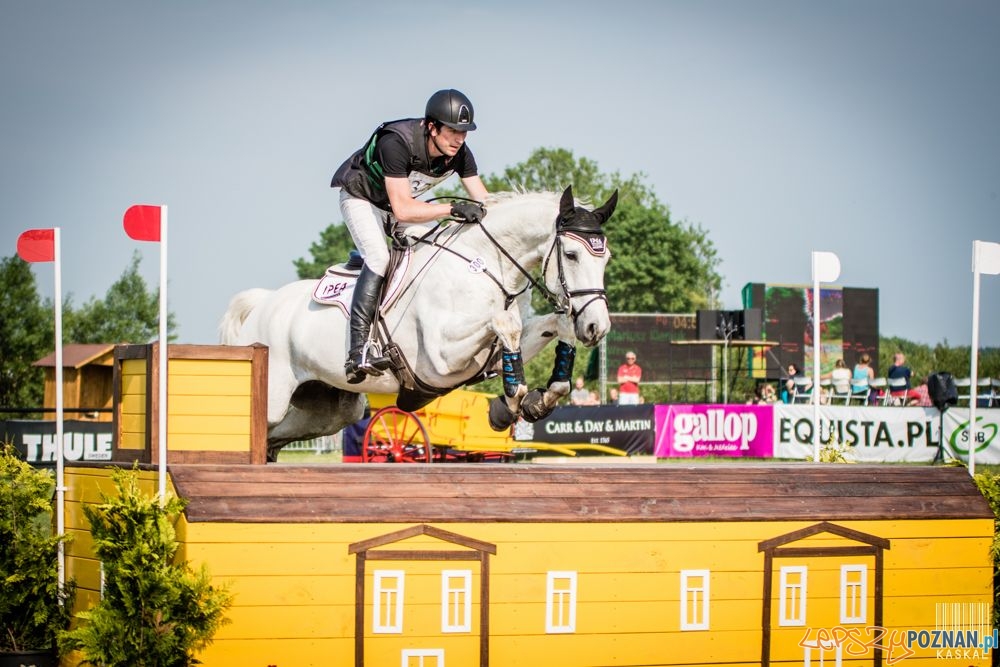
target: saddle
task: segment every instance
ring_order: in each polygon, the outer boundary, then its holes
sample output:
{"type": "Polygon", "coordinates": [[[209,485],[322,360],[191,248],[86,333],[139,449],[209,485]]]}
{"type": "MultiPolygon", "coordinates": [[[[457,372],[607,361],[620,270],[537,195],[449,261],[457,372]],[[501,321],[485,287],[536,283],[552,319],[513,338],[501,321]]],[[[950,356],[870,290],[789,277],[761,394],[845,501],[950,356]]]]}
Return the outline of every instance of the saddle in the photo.
{"type": "MultiPolygon", "coordinates": [[[[329,267],[317,283],[312,295],[312,300],[320,305],[337,307],[346,318],[350,317],[351,306],[354,288],[364,262],[359,257],[352,256],[352,260],[329,267]]],[[[402,286],[408,273],[412,252],[410,248],[396,248],[394,244],[390,257],[386,287],[378,310],[380,314],[388,310],[402,292],[402,286]]]]}
{"type": "MultiPolygon", "coordinates": [[[[372,324],[372,330],[383,353],[393,362],[389,369],[398,380],[400,388],[396,403],[400,409],[408,411],[418,410],[437,398],[459,387],[438,388],[427,384],[417,377],[397,344],[392,340],[384,321],[384,315],[400,297],[409,283],[412,260],[412,246],[407,240],[394,236],[387,273],[386,287],[374,320],[372,324]]],[[[329,267],[314,289],[311,299],[318,304],[338,308],[344,317],[349,319],[354,288],[359,274],[363,265],[363,261],[349,261],[329,267]]],[[[488,377],[484,370],[493,366],[499,358],[499,346],[495,348],[482,373],[460,386],[477,382],[488,377]]]]}

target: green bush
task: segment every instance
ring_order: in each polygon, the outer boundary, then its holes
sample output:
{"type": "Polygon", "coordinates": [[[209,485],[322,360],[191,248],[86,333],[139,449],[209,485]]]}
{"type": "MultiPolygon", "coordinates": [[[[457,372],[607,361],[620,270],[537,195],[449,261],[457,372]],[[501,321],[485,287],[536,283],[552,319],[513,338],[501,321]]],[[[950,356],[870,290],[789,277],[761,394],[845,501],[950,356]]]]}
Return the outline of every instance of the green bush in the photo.
{"type": "Polygon", "coordinates": [[[991,545],[990,553],[994,568],[993,573],[993,586],[994,594],[992,627],[1000,627],[1000,535],[997,530],[1000,526],[1000,475],[992,472],[980,472],[975,475],[974,479],[979,489],[990,505],[996,518],[994,524],[994,539],[991,545]]]}
{"type": "Polygon", "coordinates": [[[157,496],[140,493],[137,472],[115,469],[111,475],[117,491],[117,497],[103,495],[101,504],[84,506],[83,511],[90,523],[96,553],[104,567],[104,590],[100,604],[78,616],[84,621],[77,629],[63,634],[59,641],[64,650],[79,650],[87,663],[102,667],[186,667],[199,662],[192,656],[210,643],[215,632],[226,622],[224,615],[233,598],[227,590],[211,585],[209,573],[204,566],[197,572],[176,558],[178,546],[174,525],[184,507],[184,501],[170,496],[162,507],[157,496]]]}
{"type": "Polygon", "coordinates": [[[10,442],[0,446],[0,651],[46,650],[54,647],[58,632],[68,627],[70,615],[69,605],[73,592],[72,581],[60,589],[58,578],[58,544],[65,539],[51,533],[51,502],[54,486],[51,475],[47,471],[36,470],[20,459],[10,442]]]}

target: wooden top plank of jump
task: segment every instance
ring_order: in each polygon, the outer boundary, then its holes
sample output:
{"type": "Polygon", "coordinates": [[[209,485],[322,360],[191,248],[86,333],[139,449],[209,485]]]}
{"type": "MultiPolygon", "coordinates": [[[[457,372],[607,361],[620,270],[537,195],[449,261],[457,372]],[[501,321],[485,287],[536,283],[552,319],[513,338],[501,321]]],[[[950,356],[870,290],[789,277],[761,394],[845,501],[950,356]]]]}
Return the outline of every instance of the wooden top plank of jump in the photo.
{"type": "Polygon", "coordinates": [[[993,518],[991,510],[964,469],[941,466],[794,464],[619,465],[377,464],[314,466],[271,465],[261,466],[173,465],[168,466],[179,495],[188,501],[186,516],[191,522],[309,523],[314,522],[367,523],[391,517],[398,522],[645,522],[934,519],[993,518]]]}

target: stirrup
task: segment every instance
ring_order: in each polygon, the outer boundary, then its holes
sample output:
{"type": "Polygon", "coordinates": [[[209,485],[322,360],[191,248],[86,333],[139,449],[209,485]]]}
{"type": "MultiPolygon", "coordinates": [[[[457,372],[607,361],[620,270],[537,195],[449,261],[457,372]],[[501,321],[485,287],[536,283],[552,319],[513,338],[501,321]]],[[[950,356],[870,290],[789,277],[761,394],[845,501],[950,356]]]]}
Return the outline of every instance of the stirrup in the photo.
{"type": "Polygon", "coordinates": [[[369,341],[363,347],[361,355],[361,362],[357,365],[370,374],[378,376],[384,371],[390,368],[392,364],[391,359],[382,354],[381,346],[377,342],[369,341]]]}
{"type": "Polygon", "coordinates": [[[350,357],[345,365],[348,384],[357,384],[363,381],[366,376],[380,377],[383,372],[391,367],[392,363],[388,357],[381,356],[378,345],[370,342],[364,345],[360,355],[350,357]],[[376,353],[369,356],[369,351],[376,353]]]}

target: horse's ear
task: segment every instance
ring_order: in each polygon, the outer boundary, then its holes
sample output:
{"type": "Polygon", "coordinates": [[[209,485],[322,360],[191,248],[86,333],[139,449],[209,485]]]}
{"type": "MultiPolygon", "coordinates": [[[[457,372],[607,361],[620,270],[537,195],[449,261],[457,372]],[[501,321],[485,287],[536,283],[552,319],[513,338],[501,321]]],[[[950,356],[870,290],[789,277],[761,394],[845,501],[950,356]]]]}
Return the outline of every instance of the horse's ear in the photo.
{"type": "Polygon", "coordinates": [[[602,225],[611,217],[617,205],[618,197],[618,190],[616,189],[604,205],[594,211],[594,213],[599,219],[602,225]]]}
{"type": "Polygon", "coordinates": [[[568,218],[575,210],[574,199],[572,191],[572,187],[570,184],[566,189],[562,195],[560,202],[560,217],[564,219],[568,218]]]}

